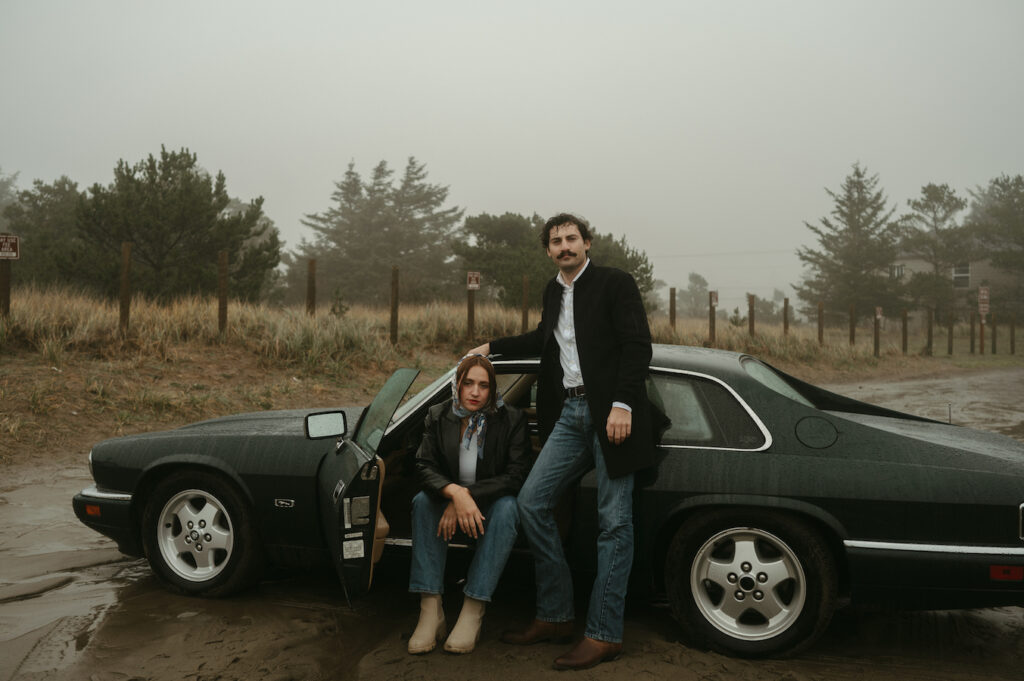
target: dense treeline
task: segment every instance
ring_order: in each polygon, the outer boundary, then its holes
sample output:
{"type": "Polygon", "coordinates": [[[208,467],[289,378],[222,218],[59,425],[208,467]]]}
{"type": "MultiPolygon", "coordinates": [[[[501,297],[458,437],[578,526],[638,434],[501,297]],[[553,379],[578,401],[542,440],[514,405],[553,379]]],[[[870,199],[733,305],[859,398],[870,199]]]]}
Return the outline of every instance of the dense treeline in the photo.
{"type": "MultiPolygon", "coordinates": [[[[22,259],[12,274],[15,284],[75,285],[109,297],[118,292],[122,242],[132,242],[132,280],[135,291],[162,300],[216,291],[218,251],[229,251],[230,296],[247,301],[298,302],[305,299],[309,260],[316,259],[318,298],[340,314],[352,304],[381,305],[389,301],[392,266],[400,269],[400,299],[412,303],[463,298],[467,270],[483,273],[482,299],[519,305],[524,273],[530,277],[530,302],[538,300],[541,285],[556,272],[538,242],[542,219],[507,213],[499,217],[483,214],[463,220],[464,210],[448,204],[448,187],[428,182],[426,165],[410,157],[400,177],[382,160],[365,179],[351,162],[322,211],[307,214],[302,222],[313,233],[310,240],[302,239],[293,252],[285,251],[277,228],[262,211],[262,196],[246,203],[228,196],[224,174],[209,175],[189,150],[162,151],[133,165],[119,160],[110,186],[94,185],[84,192],[66,176],[48,184],[36,179],[31,190],[15,191],[16,175],[0,176],[0,229],[21,236],[22,259]]],[[[633,273],[644,294],[653,288],[652,268],[645,254],[630,247],[626,240],[595,230],[593,257],[633,273]]]]}
{"type": "MultiPolygon", "coordinates": [[[[989,287],[993,313],[1024,316],[1024,176],[1001,175],[984,186],[969,190],[970,202],[946,184],[925,184],[917,197],[907,200],[908,211],[901,214],[880,187],[878,178],[856,163],[837,191],[826,189],[834,204],[832,212],[815,223],[805,222],[818,245],[799,248],[797,254],[805,266],[804,278],[793,286],[802,305],[799,309],[808,319],[816,318],[818,302],[823,303],[830,324],[847,318],[851,305],[859,318],[871,317],[879,306],[887,316],[898,316],[902,310],[933,310],[936,320],[965,319],[971,309],[977,310],[978,287],[989,287]]],[[[690,273],[688,286],[678,297],[680,311],[696,318],[707,314],[708,282],[699,273],[690,273]]],[[[771,322],[780,320],[784,294],[776,289],[771,300],[759,297],[755,302],[756,319],[771,322]]],[[[736,324],[745,323],[744,310],[737,309],[730,314],[723,310],[718,313],[736,324]]]]}
{"type": "MultiPolygon", "coordinates": [[[[307,214],[302,222],[313,234],[288,253],[273,222],[262,212],[262,196],[245,202],[228,194],[224,173],[209,174],[189,150],[163,150],[135,164],[118,161],[110,185],[95,184],[83,191],[67,176],[17,191],[17,174],[0,175],[0,230],[22,237],[22,261],[11,271],[14,284],[71,284],[111,297],[117,292],[122,242],[132,242],[134,290],[160,300],[213,293],[217,286],[217,252],[229,251],[230,296],[246,301],[297,302],[305,298],[308,260],[317,259],[318,297],[339,314],[353,304],[383,305],[389,298],[392,266],[400,268],[400,299],[413,303],[463,298],[467,270],[483,273],[482,299],[516,306],[522,299],[522,276],[529,277],[528,301],[535,302],[556,268],[543,255],[538,237],[543,217],[516,214],[464,216],[464,209],[448,204],[449,187],[429,182],[426,165],[411,157],[399,176],[382,160],[364,178],[351,162],[321,211],[307,214]]],[[[1000,176],[962,196],[946,184],[926,184],[903,212],[885,196],[877,178],[857,163],[836,191],[825,189],[835,204],[830,214],[805,224],[817,244],[797,249],[806,271],[795,287],[805,315],[813,316],[820,301],[834,318],[847,314],[851,305],[864,318],[880,305],[890,315],[902,308],[933,309],[941,320],[977,304],[977,286],[990,286],[994,311],[1024,314],[1024,176],[1000,176]],[[971,274],[969,286],[957,286],[954,270],[980,262],[990,263],[999,277],[971,274]],[[909,272],[899,263],[914,262],[909,272]]],[[[651,310],[657,306],[655,291],[660,287],[646,254],[596,227],[591,255],[599,262],[632,272],[651,310]]],[[[680,312],[696,317],[706,314],[708,282],[698,273],[690,273],[688,286],[680,292],[680,312]]],[[[754,313],[765,323],[780,319],[784,292],[776,290],[770,300],[758,296],[754,313]]],[[[740,309],[732,315],[742,324],[740,309]]]]}

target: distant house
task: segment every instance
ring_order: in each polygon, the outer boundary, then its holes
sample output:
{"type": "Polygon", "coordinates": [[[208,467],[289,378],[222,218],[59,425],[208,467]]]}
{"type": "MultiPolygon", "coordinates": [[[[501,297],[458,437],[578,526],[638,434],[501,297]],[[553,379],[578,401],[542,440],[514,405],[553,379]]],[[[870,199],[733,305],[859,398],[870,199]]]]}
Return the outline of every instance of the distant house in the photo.
{"type": "MultiPolygon", "coordinates": [[[[1024,290],[1024,281],[1018,276],[993,266],[988,258],[960,262],[948,270],[956,298],[956,309],[963,314],[977,308],[977,293],[979,285],[989,287],[993,310],[1008,309],[1019,309],[1023,301],[1021,295],[1024,290]]],[[[933,271],[932,265],[920,257],[912,256],[900,256],[889,267],[889,278],[907,283],[915,273],[929,273],[933,271]]]]}

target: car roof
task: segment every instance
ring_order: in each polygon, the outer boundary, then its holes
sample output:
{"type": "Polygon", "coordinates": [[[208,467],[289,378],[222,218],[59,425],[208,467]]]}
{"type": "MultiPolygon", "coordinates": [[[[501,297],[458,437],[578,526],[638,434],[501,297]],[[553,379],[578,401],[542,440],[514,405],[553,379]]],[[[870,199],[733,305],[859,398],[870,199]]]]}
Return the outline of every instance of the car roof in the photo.
{"type": "Polygon", "coordinates": [[[689,346],[658,344],[652,344],[651,367],[695,371],[717,375],[724,375],[742,372],[740,360],[745,355],[736,352],[711,348],[689,346]]]}

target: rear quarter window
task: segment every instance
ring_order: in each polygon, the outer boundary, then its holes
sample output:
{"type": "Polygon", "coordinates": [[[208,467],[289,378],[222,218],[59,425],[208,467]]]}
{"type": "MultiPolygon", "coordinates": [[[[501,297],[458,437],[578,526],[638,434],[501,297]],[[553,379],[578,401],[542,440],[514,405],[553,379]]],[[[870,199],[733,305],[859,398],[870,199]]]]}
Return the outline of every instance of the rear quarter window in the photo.
{"type": "Polygon", "coordinates": [[[648,378],[647,387],[649,398],[671,419],[671,425],[660,442],[664,445],[738,449],[757,449],[765,445],[767,438],[747,410],[728,389],[713,380],[697,376],[678,374],[653,374],[648,378]]]}

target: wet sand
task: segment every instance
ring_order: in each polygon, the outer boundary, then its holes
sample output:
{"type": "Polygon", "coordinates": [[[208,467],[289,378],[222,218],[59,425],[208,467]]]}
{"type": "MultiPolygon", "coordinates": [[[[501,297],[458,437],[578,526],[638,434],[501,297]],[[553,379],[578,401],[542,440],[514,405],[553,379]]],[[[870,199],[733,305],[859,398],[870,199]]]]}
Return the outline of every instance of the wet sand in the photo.
{"type": "MultiPolygon", "coordinates": [[[[563,646],[510,647],[497,641],[500,630],[530,619],[533,595],[527,578],[505,579],[488,612],[482,641],[474,655],[455,657],[438,652],[417,658],[405,654],[405,643],[415,623],[416,600],[405,593],[407,562],[388,556],[381,564],[373,592],[350,609],[331,573],[297,574],[266,581],[257,588],[224,601],[173,596],[160,588],[144,561],[124,558],[110,541],[80,525],[70,508],[71,496],[90,483],[83,453],[64,452],[54,461],[5,465],[0,491],[0,680],[58,679],[107,681],[117,679],[530,679],[559,676],[549,665],[563,646]]],[[[625,655],[582,674],[584,678],[659,677],[724,680],[788,679],[795,681],[836,679],[949,680],[1020,679],[1024,648],[1024,607],[964,611],[902,612],[857,608],[842,608],[818,643],[796,660],[741,661],[689,648],[678,641],[676,628],[667,608],[631,602],[627,615],[625,655]]],[[[997,431],[1024,440],[1024,369],[1013,369],[893,383],[852,383],[828,386],[836,392],[922,416],[997,431]]],[[[453,587],[445,604],[452,622],[456,618],[459,602],[453,587]]],[[[509,569],[529,575],[523,562],[509,569]]]]}

